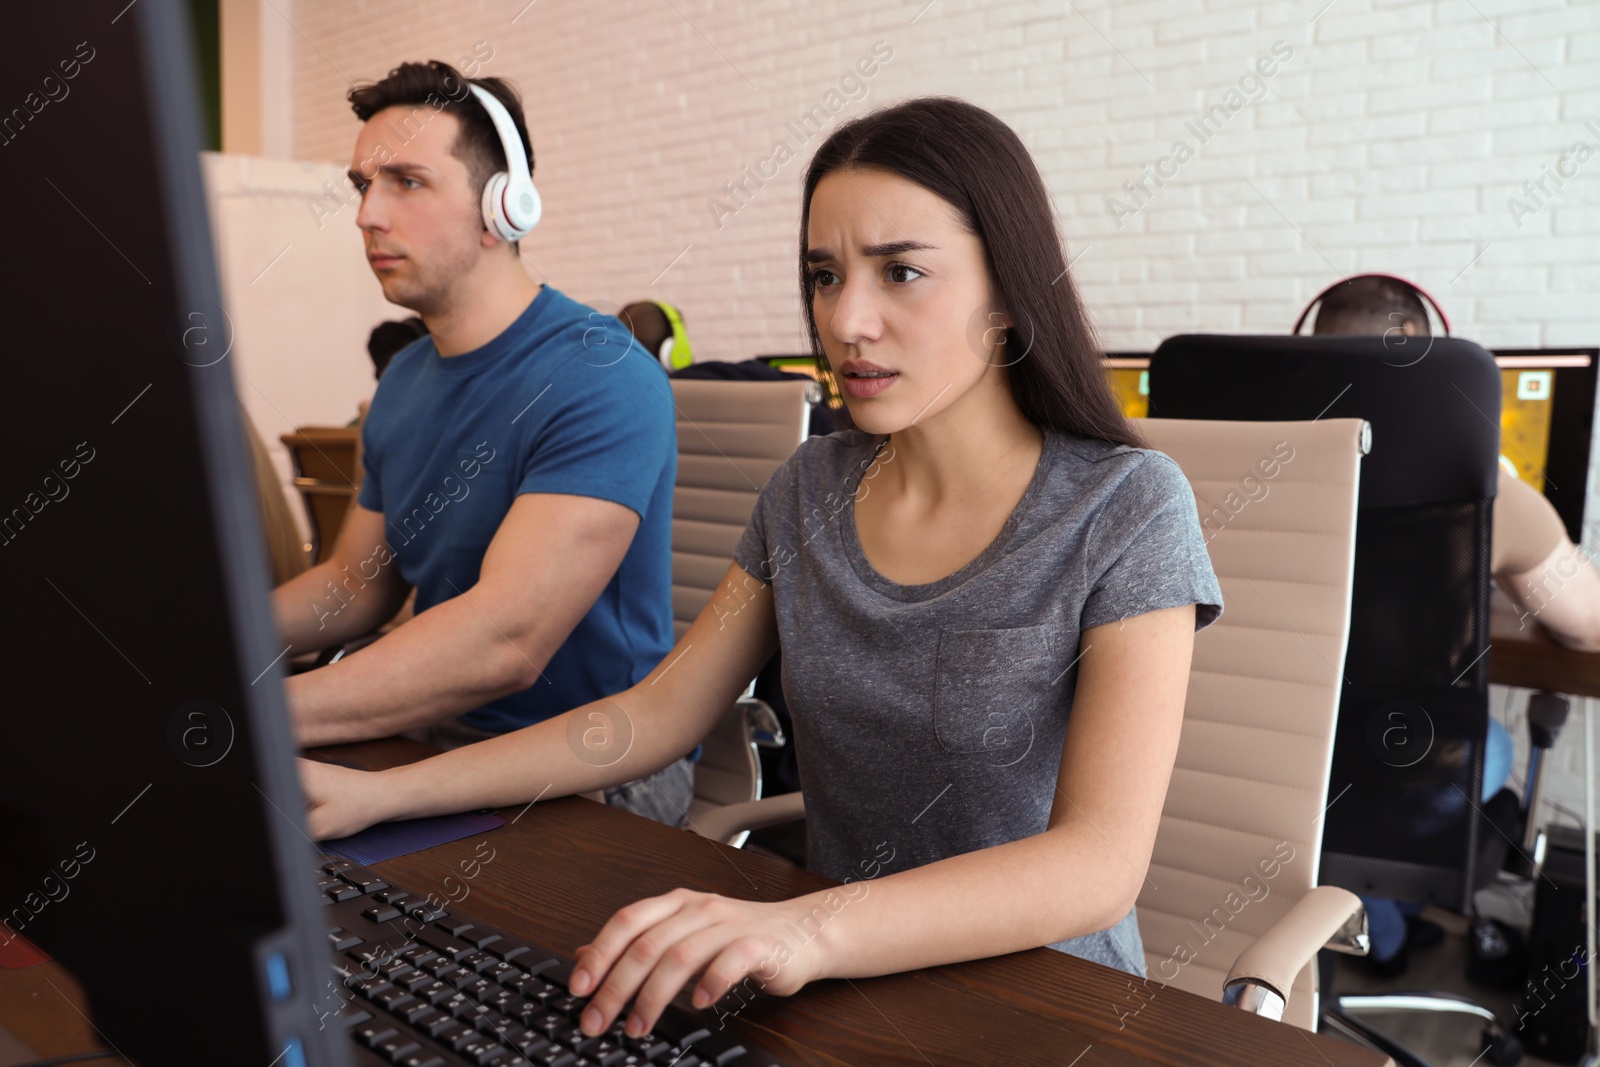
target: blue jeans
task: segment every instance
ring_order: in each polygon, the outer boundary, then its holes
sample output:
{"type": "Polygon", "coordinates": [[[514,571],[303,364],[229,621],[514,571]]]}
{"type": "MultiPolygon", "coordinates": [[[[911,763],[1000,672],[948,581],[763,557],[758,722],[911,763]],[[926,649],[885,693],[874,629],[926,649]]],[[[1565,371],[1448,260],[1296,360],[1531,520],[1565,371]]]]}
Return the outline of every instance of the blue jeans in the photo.
{"type": "MultiPolygon", "coordinates": [[[[1370,957],[1384,962],[1395,956],[1404,945],[1406,937],[1405,918],[1418,914],[1424,906],[1420,903],[1395,901],[1385,898],[1360,896],[1366,909],[1371,947],[1370,957]]],[[[1491,716],[1485,749],[1482,803],[1486,802],[1503,787],[1509,777],[1514,748],[1509,732],[1497,719],[1491,716]]]]}

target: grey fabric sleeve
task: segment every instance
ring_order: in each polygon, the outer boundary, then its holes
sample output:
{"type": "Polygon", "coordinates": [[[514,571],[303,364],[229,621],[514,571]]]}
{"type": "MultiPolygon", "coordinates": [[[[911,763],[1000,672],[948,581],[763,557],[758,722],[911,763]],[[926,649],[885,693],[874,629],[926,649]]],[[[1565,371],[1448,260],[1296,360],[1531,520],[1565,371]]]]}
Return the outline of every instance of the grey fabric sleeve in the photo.
{"type": "Polygon", "coordinates": [[[1177,463],[1163,453],[1151,451],[1095,519],[1084,554],[1085,584],[1090,590],[1081,614],[1080,631],[1164,608],[1196,603],[1195,630],[1203,629],[1222,614],[1222,597],[1205,544],[1193,491],[1177,463]]]}

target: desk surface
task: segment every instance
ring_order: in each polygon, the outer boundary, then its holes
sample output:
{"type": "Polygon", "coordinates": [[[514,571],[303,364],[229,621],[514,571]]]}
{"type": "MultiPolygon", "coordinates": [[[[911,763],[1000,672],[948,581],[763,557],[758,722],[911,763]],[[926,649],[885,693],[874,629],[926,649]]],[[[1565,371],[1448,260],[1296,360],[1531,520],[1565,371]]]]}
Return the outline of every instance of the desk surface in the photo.
{"type": "Polygon", "coordinates": [[[1517,608],[1497,587],[1491,593],[1490,632],[1490,682],[1497,684],[1589,697],[1600,697],[1600,653],[1574,651],[1556,643],[1545,628],[1532,618],[1522,619],[1517,608]]]}
{"type": "MultiPolygon", "coordinates": [[[[1082,1067],[1326,1065],[1330,1067],[1394,1067],[1388,1058],[1343,1042],[1249,1015],[1173,988],[1162,988],[1122,1030],[1114,1006],[1127,1004],[1130,975],[1052,950],[1040,950],[873,979],[819,981],[788,998],[758,998],[728,1024],[794,1064],[842,1067],[858,1064],[1074,1064],[1081,1055],[1082,1067]]],[[[473,859],[478,841],[488,840],[496,851],[459,901],[462,910],[563,953],[589,940],[618,907],[681,885],[749,899],[778,900],[833,883],[784,862],[733,848],[586,800],[569,797],[502,812],[510,822],[501,829],[376,865],[376,870],[410,888],[427,892],[451,875],[461,884],[460,860],[473,859]]],[[[80,1013],[82,997],[60,966],[54,963],[0,973],[0,1025],[33,1046],[40,1057],[104,1047],[80,1013]]],[[[412,742],[392,740],[334,749],[342,762],[373,768],[408,762],[432,751],[412,742]]],[[[0,1038],[0,1064],[20,1062],[7,1056],[0,1038]]]]}

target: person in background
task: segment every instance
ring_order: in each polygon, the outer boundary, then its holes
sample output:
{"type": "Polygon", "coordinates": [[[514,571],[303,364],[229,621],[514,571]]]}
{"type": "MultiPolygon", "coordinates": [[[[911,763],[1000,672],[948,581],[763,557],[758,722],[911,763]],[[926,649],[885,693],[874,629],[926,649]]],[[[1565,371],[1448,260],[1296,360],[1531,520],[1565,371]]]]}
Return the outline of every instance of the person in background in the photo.
{"type": "Polygon", "coordinates": [[[662,349],[665,342],[674,336],[672,325],[662,307],[656,301],[639,301],[623,307],[617,316],[646,350],[661,359],[666,367],[666,360],[662,358],[662,349]]]}
{"type": "Polygon", "coordinates": [[[394,355],[416,340],[428,334],[428,329],[423,319],[416,315],[403,319],[385,321],[374,327],[369,336],[367,350],[374,367],[375,379],[381,380],[384,372],[394,355]]]}
{"type": "MultiPolygon", "coordinates": [[[[1494,581],[1524,615],[1542,623],[1558,643],[1584,651],[1600,651],[1600,575],[1567,536],[1559,515],[1545,497],[1500,464],[1493,508],[1491,566],[1494,581]],[[1562,570],[1572,571],[1571,578],[1561,578],[1562,570]]],[[[1402,280],[1380,275],[1361,275],[1343,281],[1321,299],[1313,329],[1314,335],[1369,335],[1427,337],[1431,332],[1427,310],[1417,290],[1402,280]]],[[[1382,977],[1396,978],[1408,968],[1409,952],[1441,943],[1444,933],[1438,925],[1418,918],[1423,905],[1365,896],[1372,946],[1366,966],[1382,977]]],[[[1482,801],[1486,803],[1509,779],[1514,747],[1509,732],[1497,718],[1491,717],[1486,743],[1482,801]]]]}
{"type": "MultiPolygon", "coordinates": [[[[405,319],[384,321],[375,326],[369,335],[367,350],[374,367],[375,380],[380,380],[389,363],[396,354],[414,341],[428,334],[426,325],[420,317],[412,316],[405,319]]],[[[361,428],[370,406],[370,400],[363,400],[358,403],[358,415],[347,426],[361,428]]]]}
{"type": "MultiPolygon", "coordinates": [[[[676,467],[676,420],[664,371],[617,323],[528,276],[516,240],[483,212],[483,188],[509,170],[514,150],[531,175],[533,163],[520,103],[510,86],[495,77],[470,81],[447,63],[404,63],[379,82],[352,87],[347,98],[361,122],[348,174],[361,199],[355,218],[373,272],[389,302],[415,310],[428,330],[385,365],[361,434],[361,485],[330,559],[275,590],[273,606],[284,641],[297,653],[326,649],[374,631],[416,590],[415,618],[333,664],[286,679],[296,738],[306,747],[407,733],[447,748],[491,738],[623,691],[643,678],[672,645],[670,554],[672,492],[676,467]]],[[[678,826],[685,820],[694,778],[689,745],[641,779],[608,783],[605,802],[678,826]]]]}

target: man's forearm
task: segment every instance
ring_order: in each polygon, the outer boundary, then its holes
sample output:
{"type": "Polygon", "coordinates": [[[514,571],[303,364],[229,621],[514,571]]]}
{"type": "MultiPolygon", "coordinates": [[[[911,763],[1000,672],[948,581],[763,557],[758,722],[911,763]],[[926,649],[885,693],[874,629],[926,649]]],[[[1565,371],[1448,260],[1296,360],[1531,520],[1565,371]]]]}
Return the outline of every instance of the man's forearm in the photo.
{"type": "Polygon", "coordinates": [[[287,685],[297,739],[305,746],[353,741],[386,736],[442,721],[534,684],[555,649],[540,633],[513,630],[490,601],[474,605],[471,591],[439,604],[365,648],[329,666],[289,678],[287,685]]]}
{"type": "Polygon", "coordinates": [[[279,633],[295,654],[326,649],[369,633],[392,617],[397,607],[395,591],[377,582],[368,583],[354,580],[330,562],[324,562],[309,569],[273,591],[272,602],[279,633]]]}

